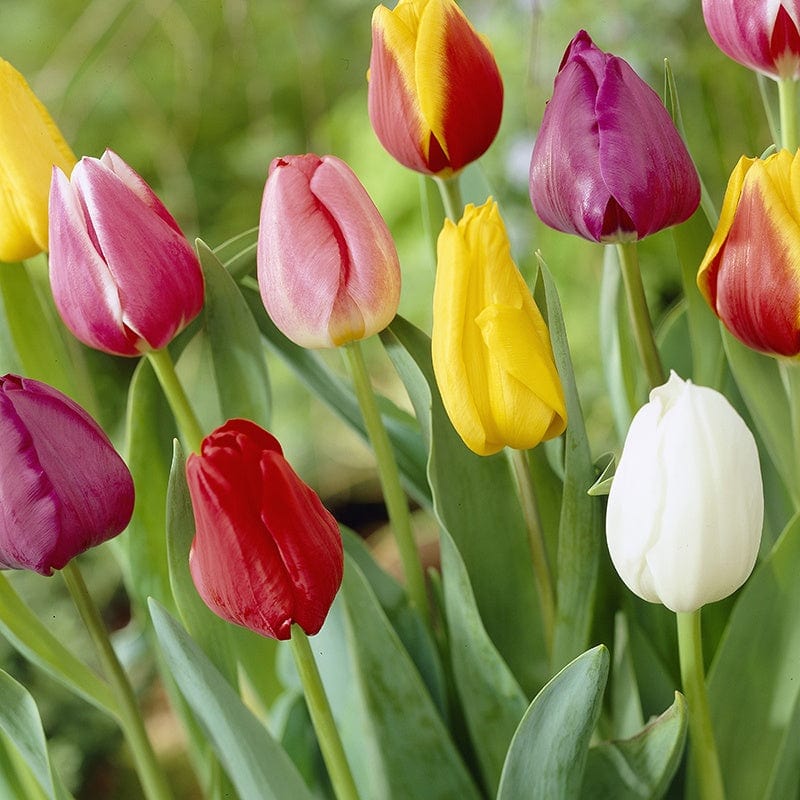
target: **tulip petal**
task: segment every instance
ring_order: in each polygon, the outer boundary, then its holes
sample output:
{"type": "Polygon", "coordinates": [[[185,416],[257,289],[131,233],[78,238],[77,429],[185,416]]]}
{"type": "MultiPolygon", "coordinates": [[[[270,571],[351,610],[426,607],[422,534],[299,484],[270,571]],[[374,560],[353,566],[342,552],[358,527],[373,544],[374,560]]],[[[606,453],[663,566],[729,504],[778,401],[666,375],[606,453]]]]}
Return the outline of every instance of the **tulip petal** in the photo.
{"type": "Polygon", "coordinates": [[[695,169],[684,144],[661,100],[636,74],[624,60],[610,56],[606,65],[605,76],[599,87],[596,104],[597,121],[599,132],[599,162],[602,176],[610,194],[633,221],[639,239],[664,228],[684,221],[693,214],[700,201],[700,188],[695,169]]]}

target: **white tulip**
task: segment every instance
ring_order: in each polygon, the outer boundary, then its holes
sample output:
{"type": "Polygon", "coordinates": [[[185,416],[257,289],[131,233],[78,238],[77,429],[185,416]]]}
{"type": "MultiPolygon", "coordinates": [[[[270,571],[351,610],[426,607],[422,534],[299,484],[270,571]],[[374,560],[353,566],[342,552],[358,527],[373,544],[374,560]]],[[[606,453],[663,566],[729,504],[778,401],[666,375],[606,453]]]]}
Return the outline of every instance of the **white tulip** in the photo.
{"type": "Polygon", "coordinates": [[[667,383],[651,391],[649,402],[638,411],[631,424],[608,499],[606,526],[608,548],[615,568],[629,589],[647,601],[659,602],[675,612],[690,612],[729,595],[742,585],[753,569],[760,545],[764,508],[763,492],[758,453],[752,434],[728,400],[715,390],[684,381],[672,372],[667,383]]]}

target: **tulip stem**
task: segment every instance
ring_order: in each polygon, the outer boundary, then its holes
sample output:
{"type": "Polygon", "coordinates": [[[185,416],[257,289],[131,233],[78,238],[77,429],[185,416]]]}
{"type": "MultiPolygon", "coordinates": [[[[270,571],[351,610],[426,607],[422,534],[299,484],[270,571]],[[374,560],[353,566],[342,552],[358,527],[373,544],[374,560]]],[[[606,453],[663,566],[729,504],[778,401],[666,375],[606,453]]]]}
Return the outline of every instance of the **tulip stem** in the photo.
{"type": "Polygon", "coordinates": [[[552,655],[552,650],[555,622],[555,594],[544,541],[537,501],[528,459],[527,452],[512,448],[505,448],[515,479],[521,507],[527,530],[535,579],[539,597],[545,642],[548,658],[552,655]]]}
{"type": "Polygon", "coordinates": [[[457,223],[460,219],[463,213],[464,206],[460,186],[460,175],[456,174],[448,178],[434,178],[439,189],[446,217],[452,221],[457,223]]]}
{"type": "Polygon", "coordinates": [[[780,146],[793,154],[797,148],[797,124],[796,93],[796,82],[791,79],[778,79],[780,126],[780,146]]]}
{"type": "Polygon", "coordinates": [[[638,261],[637,242],[621,242],[616,244],[625,289],[628,307],[637,349],[651,389],[663,384],[666,378],[656,343],[651,319],[647,303],[638,261]]]}
{"type": "Polygon", "coordinates": [[[689,713],[689,747],[699,791],[699,800],[724,800],[724,788],[711,721],[705,679],[702,648],[700,609],[693,612],[677,612],[678,644],[682,685],[687,701],[689,713]]]}
{"type": "Polygon", "coordinates": [[[295,662],[303,685],[306,702],[337,800],[358,800],[359,796],[318,670],[308,637],[299,625],[293,623],[290,641],[295,662]]]}
{"type": "Polygon", "coordinates": [[[427,622],[429,622],[428,598],[424,574],[412,528],[408,505],[400,480],[400,475],[388,435],[384,426],[370,380],[359,341],[353,341],[344,346],[344,351],[367,432],[375,453],[383,493],[388,515],[403,567],[409,598],[412,604],[427,622]]]}
{"type": "Polygon", "coordinates": [[[199,452],[203,436],[202,429],[179,379],[176,372],[174,363],[168,349],[151,351],[147,353],[150,362],[162,387],[186,446],[190,452],[199,452]]]}
{"type": "Polygon", "coordinates": [[[172,794],[148,737],[132,686],[115,652],[97,606],[92,599],[76,561],[74,559],[60,571],[76,607],[88,630],[96,648],[103,669],[116,695],[119,721],[132,752],[145,795],[150,800],[171,800],[172,794]]]}

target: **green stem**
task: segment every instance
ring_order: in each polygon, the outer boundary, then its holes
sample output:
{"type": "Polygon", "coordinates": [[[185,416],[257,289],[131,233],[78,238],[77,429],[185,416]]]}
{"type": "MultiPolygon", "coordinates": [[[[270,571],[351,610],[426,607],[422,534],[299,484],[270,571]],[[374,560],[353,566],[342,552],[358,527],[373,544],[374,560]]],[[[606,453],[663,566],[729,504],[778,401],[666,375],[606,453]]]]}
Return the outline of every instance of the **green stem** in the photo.
{"type": "Polygon", "coordinates": [[[781,147],[793,153],[797,150],[797,120],[796,97],[796,82],[792,79],[780,79],[778,81],[781,147]]]}
{"type": "Polygon", "coordinates": [[[666,379],[656,343],[638,262],[637,246],[636,242],[621,242],[616,244],[626,294],[627,302],[637,348],[651,389],[663,384],[666,379]]]}
{"type": "Polygon", "coordinates": [[[800,508],[800,365],[787,359],[779,359],[778,363],[782,376],[790,413],[791,434],[794,445],[794,471],[791,482],[790,492],[796,508],[800,508]]]}
{"type": "Polygon", "coordinates": [[[161,350],[149,351],[147,355],[165,394],[185,444],[190,452],[199,452],[203,436],[203,431],[177,375],[174,363],[167,348],[161,350]]]}
{"type": "Polygon", "coordinates": [[[344,345],[344,351],[367,432],[375,453],[381,484],[389,518],[402,563],[410,600],[425,620],[429,622],[428,600],[424,574],[412,529],[408,504],[401,485],[399,472],[389,438],[383,423],[369,377],[359,340],[344,345]]]}
{"type": "Polygon", "coordinates": [[[682,684],[689,711],[689,747],[699,791],[699,800],[724,800],[724,787],[716,749],[706,689],[702,649],[700,614],[699,608],[696,612],[677,613],[678,643],[682,684]]]}
{"type": "Polygon", "coordinates": [[[61,570],[64,581],[96,647],[99,658],[107,678],[116,694],[120,724],[130,747],[147,800],[171,800],[172,795],[160,765],[157,760],[145,728],[132,686],[113,648],[98,608],[92,599],[75,560],[61,570]]]}
{"type": "Polygon", "coordinates": [[[460,187],[460,174],[456,174],[448,178],[434,178],[439,189],[446,217],[452,221],[457,223],[462,217],[464,207],[460,187]]]}
{"type": "Polygon", "coordinates": [[[340,800],[358,800],[359,796],[335,723],[311,648],[309,640],[302,628],[293,624],[290,641],[294,658],[300,675],[309,712],[336,797],[340,800]]]}
{"type": "Polygon", "coordinates": [[[536,496],[526,452],[521,450],[506,448],[506,453],[509,459],[515,479],[521,506],[527,530],[536,584],[539,597],[545,642],[548,658],[552,655],[552,650],[555,622],[555,594],[544,541],[536,496]]]}

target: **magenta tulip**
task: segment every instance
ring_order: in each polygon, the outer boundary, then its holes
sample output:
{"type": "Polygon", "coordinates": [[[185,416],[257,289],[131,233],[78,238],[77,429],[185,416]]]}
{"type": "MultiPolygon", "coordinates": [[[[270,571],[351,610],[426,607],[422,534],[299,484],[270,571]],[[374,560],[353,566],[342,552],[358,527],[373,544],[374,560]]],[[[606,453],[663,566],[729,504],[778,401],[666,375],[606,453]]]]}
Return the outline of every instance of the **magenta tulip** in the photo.
{"type": "Polygon", "coordinates": [[[6,374],[0,380],[0,437],[4,445],[0,450],[0,568],[28,569],[47,576],[63,567],[78,554],[115,536],[127,526],[133,512],[134,488],[130,472],[98,424],[77,403],[43,382],[6,374]]]}
{"type": "Polygon", "coordinates": [[[800,2],[796,0],[785,2],[762,0],[703,0],[702,5],[704,19],[711,38],[726,55],[743,65],[776,79],[800,79],[800,2]]]}
{"type": "Polygon", "coordinates": [[[196,587],[203,600],[216,615],[270,638],[289,639],[292,624],[297,624],[309,635],[319,632],[343,578],[343,548],[337,522],[324,507],[315,492],[300,479],[284,457],[279,443],[272,435],[249,420],[232,419],[203,439],[200,455],[192,454],[187,461],[186,472],[197,530],[190,554],[190,569],[196,587]]]}
{"type": "Polygon", "coordinates": [[[117,155],[108,149],[100,159],[83,157],[69,178],[59,169],[54,167],[49,209],[50,279],[56,306],[67,327],[81,341],[94,348],[117,355],[132,356],[163,348],[199,313],[203,305],[204,285],[198,258],[171,215],[143,179],[117,155]]]}
{"type": "Polygon", "coordinates": [[[696,210],[700,199],[700,183],[691,159],[662,102],[624,60],[599,50],[585,31],[580,31],[568,46],[555,79],[554,89],[535,143],[530,168],[530,196],[535,212],[549,227],[599,242],[634,241],[686,220],[696,210]]]}
{"type": "Polygon", "coordinates": [[[387,226],[364,188],[348,165],[336,157],[309,154],[275,159],[271,164],[262,200],[257,257],[259,286],[265,307],[276,326],[292,341],[307,348],[334,347],[369,336],[384,329],[396,314],[400,292],[400,270],[397,252],[387,226]]]}

